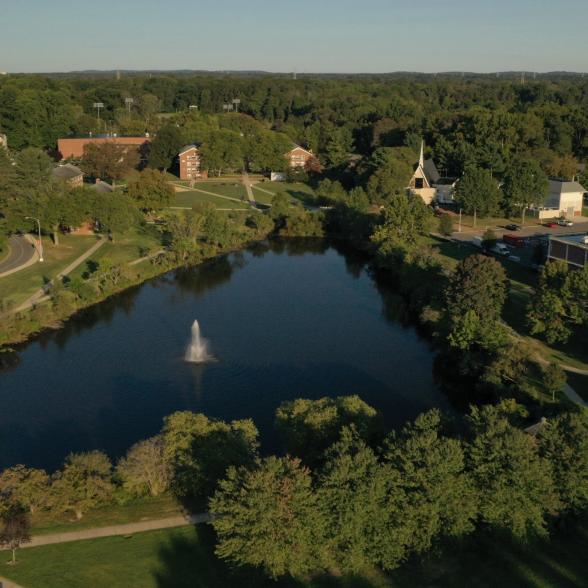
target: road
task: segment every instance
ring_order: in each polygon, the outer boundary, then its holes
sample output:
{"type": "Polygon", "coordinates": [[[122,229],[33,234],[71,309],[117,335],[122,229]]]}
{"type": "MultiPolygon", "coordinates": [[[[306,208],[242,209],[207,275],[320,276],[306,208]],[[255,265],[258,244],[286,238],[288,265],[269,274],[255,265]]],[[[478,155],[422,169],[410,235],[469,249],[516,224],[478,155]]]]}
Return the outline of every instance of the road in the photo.
{"type": "MultiPolygon", "coordinates": [[[[482,236],[487,228],[491,228],[496,234],[499,239],[505,234],[513,234],[519,236],[529,237],[544,236],[562,236],[581,233],[588,233],[588,218],[584,217],[579,217],[574,223],[573,227],[564,227],[550,228],[542,225],[534,224],[527,224],[517,232],[507,230],[504,226],[489,225],[484,222],[484,219],[479,219],[477,228],[467,227],[463,227],[462,232],[453,232],[452,238],[462,241],[471,241],[474,236],[482,236]]],[[[457,225],[457,221],[454,218],[454,224],[457,225]]]]}
{"type": "Polygon", "coordinates": [[[7,257],[0,262],[0,276],[7,275],[27,266],[34,260],[37,254],[34,246],[25,236],[19,235],[14,235],[9,238],[9,243],[10,251],[7,257]]]}

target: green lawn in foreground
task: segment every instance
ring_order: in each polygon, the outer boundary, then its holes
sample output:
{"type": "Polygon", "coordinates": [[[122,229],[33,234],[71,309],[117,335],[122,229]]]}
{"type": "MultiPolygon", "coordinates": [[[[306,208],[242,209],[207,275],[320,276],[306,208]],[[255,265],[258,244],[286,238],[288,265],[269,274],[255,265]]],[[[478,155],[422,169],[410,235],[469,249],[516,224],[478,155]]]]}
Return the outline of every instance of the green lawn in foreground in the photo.
{"type": "Polygon", "coordinates": [[[247,200],[247,196],[245,188],[239,179],[223,182],[218,182],[206,181],[201,183],[197,182],[194,187],[195,189],[199,189],[235,199],[246,201],[247,200]]]}
{"type": "MultiPolygon", "coordinates": [[[[172,206],[183,207],[191,207],[198,203],[205,204],[203,203],[213,204],[215,207],[223,209],[241,209],[250,207],[247,200],[237,202],[233,200],[229,200],[224,198],[220,198],[213,195],[195,191],[184,191],[182,192],[177,192],[175,196],[175,201],[172,206]]],[[[201,189],[210,192],[214,191],[203,185],[201,189]]]]}
{"type": "Polygon", "coordinates": [[[408,563],[388,576],[374,569],[352,577],[326,576],[301,581],[287,580],[272,582],[253,569],[232,570],[213,555],[214,536],[210,527],[205,525],[144,533],[128,537],[113,537],[19,550],[17,567],[6,565],[8,554],[0,561],[0,574],[31,588],[230,588],[234,587],[317,588],[418,588],[425,587],[448,588],[577,588],[584,586],[588,573],[588,536],[585,517],[554,536],[551,542],[533,542],[527,545],[515,544],[504,538],[479,535],[467,537],[463,546],[456,545],[448,546],[437,556],[432,556],[423,562],[408,563]]]}
{"type": "Polygon", "coordinates": [[[44,252],[44,263],[38,262],[20,271],[0,279],[0,300],[14,304],[23,302],[54,277],[78,257],[95,244],[97,237],[91,236],[61,235],[59,246],[54,246],[49,238],[43,238],[44,252]]]}

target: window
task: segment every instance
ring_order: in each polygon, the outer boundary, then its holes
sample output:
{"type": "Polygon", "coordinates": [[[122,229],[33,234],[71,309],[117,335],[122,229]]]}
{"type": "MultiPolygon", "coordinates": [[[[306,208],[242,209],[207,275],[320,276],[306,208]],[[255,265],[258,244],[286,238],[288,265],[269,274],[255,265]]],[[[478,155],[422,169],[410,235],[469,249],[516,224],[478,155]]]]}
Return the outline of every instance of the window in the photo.
{"type": "Polygon", "coordinates": [[[418,190],[422,190],[425,186],[425,180],[422,179],[424,178],[415,178],[414,181],[414,187],[418,190]]]}

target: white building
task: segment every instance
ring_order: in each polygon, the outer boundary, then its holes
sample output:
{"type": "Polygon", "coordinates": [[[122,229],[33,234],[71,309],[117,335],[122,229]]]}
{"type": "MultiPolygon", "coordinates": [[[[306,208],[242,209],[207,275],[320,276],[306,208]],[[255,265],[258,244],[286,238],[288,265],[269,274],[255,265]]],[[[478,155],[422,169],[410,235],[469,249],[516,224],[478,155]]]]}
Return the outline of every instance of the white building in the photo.
{"type": "Polygon", "coordinates": [[[456,178],[441,177],[432,158],[424,160],[424,142],[421,147],[419,162],[408,186],[408,190],[411,195],[421,197],[425,204],[429,204],[436,202],[443,204],[452,204],[457,180],[456,178]]]}
{"type": "Polygon", "coordinates": [[[570,181],[550,180],[548,194],[543,208],[553,212],[553,216],[563,216],[570,217],[582,215],[583,197],[586,190],[582,185],[575,181],[570,181]]]}

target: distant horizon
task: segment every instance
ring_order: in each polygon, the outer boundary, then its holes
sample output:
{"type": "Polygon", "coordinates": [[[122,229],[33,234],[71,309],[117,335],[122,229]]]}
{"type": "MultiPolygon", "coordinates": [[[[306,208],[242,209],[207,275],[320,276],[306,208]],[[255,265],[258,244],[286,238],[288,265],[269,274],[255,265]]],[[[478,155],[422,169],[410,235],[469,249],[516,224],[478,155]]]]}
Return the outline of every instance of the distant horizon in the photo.
{"type": "Polygon", "coordinates": [[[547,70],[509,69],[486,71],[447,69],[436,71],[412,70],[353,71],[319,71],[267,70],[254,68],[248,69],[199,69],[180,67],[158,68],[132,68],[128,67],[114,68],[91,68],[67,70],[10,71],[0,71],[2,75],[86,74],[99,73],[105,74],[128,73],[200,73],[213,74],[217,73],[228,74],[258,74],[290,76],[294,75],[299,76],[310,75],[314,76],[323,75],[348,75],[352,76],[371,75],[422,75],[426,76],[445,75],[473,75],[480,76],[534,74],[542,76],[549,75],[577,75],[581,76],[588,75],[588,71],[562,69],[558,70],[547,70]]]}
{"type": "Polygon", "coordinates": [[[557,72],[565,71],[588,72],[588,37],[585,33],[585,24],[588,20],[588,2],[582,0],[495,0],[492,4],[479,0],[449,0],[441,6],[434,0],[423,0],[416,6],[404,0],[340,0],[336,3],[299,0],[295,3],[270,0],[250,0],[246,3],[228,0],[220,4],[214,0],[179,0],[164,7],[159,0],[102,0],[101,4],[75,3],[70,0],[28,0],[20,3],[10,3],[2,10],[3,28],[0,38],[0,71],[19,73],[64,73],[91,70],[109,71],[118,69],[139,71],[192,70],[227,71],[302,72],[320,74],[378,74],[397,71],[443,73],[448,71],[490,74],[499,71],[557,72]]]}

